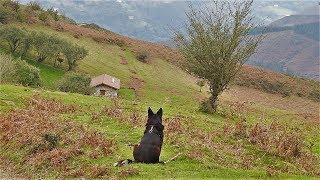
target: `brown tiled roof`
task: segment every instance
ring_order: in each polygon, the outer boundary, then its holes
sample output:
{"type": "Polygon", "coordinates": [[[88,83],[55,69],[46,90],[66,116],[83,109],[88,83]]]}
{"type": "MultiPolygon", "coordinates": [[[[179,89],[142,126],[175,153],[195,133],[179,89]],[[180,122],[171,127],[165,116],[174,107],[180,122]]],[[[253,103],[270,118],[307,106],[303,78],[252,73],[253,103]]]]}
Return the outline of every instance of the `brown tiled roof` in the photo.
{"type": "Polygon", "coordinates": [[[115,89],[120,89],[120,80],[114,77],[110,76],[106,74],[104,74],[99,76],[98,76],[94,78],[92,78],[90,85],[92,87],[94,87],[100,85],[106,85],[115,89]]]}

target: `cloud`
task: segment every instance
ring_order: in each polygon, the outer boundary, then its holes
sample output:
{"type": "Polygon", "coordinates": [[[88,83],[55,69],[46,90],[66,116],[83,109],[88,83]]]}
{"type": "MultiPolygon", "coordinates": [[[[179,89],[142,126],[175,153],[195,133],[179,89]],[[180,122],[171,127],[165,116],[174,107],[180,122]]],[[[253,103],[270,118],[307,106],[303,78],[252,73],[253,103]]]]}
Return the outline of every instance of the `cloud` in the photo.
{"type": "Polygon", "coordinates": [[[263,7],[265,8],[261,11],[270,13],[280,16],[286,16],[294,14],[295,12],[286,8],[284,8],[276,4],[275,5],[263,7]]]}

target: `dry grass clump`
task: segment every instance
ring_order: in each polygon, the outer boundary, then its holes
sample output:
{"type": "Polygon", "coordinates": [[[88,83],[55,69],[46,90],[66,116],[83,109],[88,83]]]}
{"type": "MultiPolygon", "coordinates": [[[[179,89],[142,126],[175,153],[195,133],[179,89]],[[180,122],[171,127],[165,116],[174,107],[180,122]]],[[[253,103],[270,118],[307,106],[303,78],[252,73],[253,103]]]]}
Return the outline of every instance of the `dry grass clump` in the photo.
{"type": "MultiPolygon", "coordinates": [[[[283,125],[279,123],[274,122],[269,125],[258,123],[251,127],[246,125],[245,121],[241,120],[243,121],[238,121],[235,125],[229,124],[225,125],[222,132],[226,136],[247,141],[256,147],[261,151],[267,153],[269,156],[280,157],[285,161],[291,164],[300,172],[304,174],[313,175],[318,175],[320,172],[319,168],[320,166],[319,162],[320,162],[319,158],[315,155],[308,149],[304,139],[303,133],[297,130],[289,130],[283,125]]],[[[293,172],[295,171],[287,167],[269,167],[265,170],[270,174],[274,174],[276,172],[293,172]]],[[[248,156],[244,156],[244,158],[248,156]]]]}
{"type": "Polygon", "coordinates": [[[301,79],[296,78],[288,76],[283,74],[265,70],[259,68],[255,68],[248,66],[244,66],[238,76],[235,80],[235,84],[242,86],[250,87],[264,91],[269,93],[280,94],[285,97],[287,96],[294,95],[301,97],[305,97],[315,101],[319,103],[319,95],[320,89],[319,82],[311,80],[301,79]]]}
{"type": "Polygon", "coordinates": [[[172,118],[167,118],[164,120],[166,124],[165,127],[166,125],[166,131],[167,135],[171,136],[174,135],[182,134],[185,131],[182,125],[181,120],[182,122],[182,118],[181,116],[177,116],[172,118]]]}
{"type": "MultiPolygon", "coordinates": [[[[39,97],[33,97],[28,103],[28,105],[26,109],[12,111],[5,116],[0,116],[0,145],[8,151],[13,153],[18,150],[21,150],[21,154],[19,154],[21,162],[17,164],[22,168],[29,167],[33,169],[39,169],[44,168],[52,170],[62,176],[68,175],[78,167],[71,164],[71,162],[78,157],[85,158],[91,158],[90,155],[93,151],[97,152],[100,156],[105,157],[113,153],[114,145],[113,141],[107,139],[101,134],[97,132],[89,130],[83,126],[73,122],[61,121],[58,117],[60,113],[70,113],[76,111],[76,106],[65,105],[55,100],[46,100],[39,97]]],[[[85,176],[91,176],[91,171],[87,170],[83,172],[85,176]]],[[[82,164],[80,167],[89,166],[85,168],[90,170],[91,165],[82,164]]],[[[101,175],[101,173],[94,173],[94,175],[101,175]]],[[[26,174],[35,172],[25,172],[26,174]]]]}
{"type": "Polygon", "coordinates": [[[241,118],[238,120],[235,119],[227,121],[223,128],[211,132],[202,130],[189,121],[193,120],[179,115],[175,117],[164,119],[165,125],[165,138],[167,142],[177,147],[184,147],[186,156],[192,159],[205,163],[208,161],[214,161],[215,163],[225,167],[248,169],[258,166],[266,168],[266,172],[273,176],[280,173],[297,173],[309,175],[315,175],[319,174],[320,161],[307,147],[304,141],[305,138],[302,132],[296,130],[293,132],[280,123],[272,123],[269,125],[259,123],[252,126],[248,125],[245,119],[241,118]],[[285,165],[273,166],[262,159],[267,158],[274,158],[284,162],[285,165]]]}
{"type": "Polygon", "coordinates": [[[104,115],[115,119],[116,120],[120,122],[131,126],[135,128],[136,127],[145,125],[146,121],[146,117],[141,114],[137,109],[127,110],[123,109],[121,103],[120,105],[120,101],[116,99],[113,100],[113,105],[109,107],[105,107],[97,114],[94,113],[92,117],[93,118],[99,117],[99,118],[104,115]]]}
{"type": "Polygon", "coordinates": [[[268,126],[264,125],[258,123],[258,124],[254,125],[249,131],[249,136],[248,138],[251,143],[256,145],[260,148],[267,152],[283,157],[298,157],[300,156],[302,152],[303,140],[300,133],[294,132],[296,133],[286,131],[284,126],[280,125],[276,123],[273,123],[268,126]]]}
{"type": "Polygon", "coordinates": [[[127,177],[135,175],[138,175],[139,173],[140,172],[136,169],[131,167],[123,169],[119,172],[119,173],[121,177],[127,177]]]}

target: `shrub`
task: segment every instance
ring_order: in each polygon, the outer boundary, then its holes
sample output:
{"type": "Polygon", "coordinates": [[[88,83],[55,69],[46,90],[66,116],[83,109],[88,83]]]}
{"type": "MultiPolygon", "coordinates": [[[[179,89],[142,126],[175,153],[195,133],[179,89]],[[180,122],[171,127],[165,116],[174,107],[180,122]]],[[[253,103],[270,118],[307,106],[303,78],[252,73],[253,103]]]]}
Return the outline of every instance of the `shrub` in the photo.
{"type": "Polygon", "coordinates": [[[34,11],[38,11],[42,9],[39,3],[34,1],[30,2],[27,4],[27,7],[33,10],[34,11]]]}
{"type": "Polygon", "coordinates": [[[47,11],[54,20],[57,21],[60,19],[58,11],[53,8],[48,9],[47,11]]]}
{"type": "Polygon", "coordinates": [[[40,20],[45,23],[46,22],[48,21],[48,17],[49,18],[47,13],[45,12],[41,12],[38,17],[39,19],[40,20]]]}
{"type": "Polygon", "coordinates": [[[114,44],[122,48],[124,48],[126,45],[125,41],[124,41],[120,39],[116,39],[118,38],[110,40],[110,43],[113,44],[114,44]]]}
{"type": "Polygon", "coordinates": [[[69,73],[62,79],[58,86],[58,88],[60,91],[67,92],[78,93],[87,95],[91,94],[92,90],[92,89],[90,86],[91,78],[88,76],[83,74],[73,73],[69,73]]]}
{"type": "Polygon", "coordinates": [[[31,33],[31,42],[33,47],[37,53],[37,60],[38,62],[42,62],[48,58],[56,58],[65,44],[64,41],[54,36],[46,34],[41,32],[41,33],[40,33],[35,32],[31,33]]]}
{"type": "Polygon", "coordinates": [[[280,82],[276,81],[278,82],[272,83],[266,80],[261,80],[260,83],[261,88],[266,92],[271,93],[278,93],[283,95],[284,97],[289,96],[290,96],[291,92],[291,88],[284,83],[280,82]]]}
{"type": "Polygon", "coordinates": [[[142,52],[138,52],[136,56],[137,60],[141,61],[139,62],[147,63],[149,56],[150,56],[148,52],[144,51],[142,52]]]}
{"type": "Polygon", "coordinates": [[[25,61],[21,60],[19,60],[15,62],[14,81],[16,83],[20,84],[24,86],[40,86],[41,84],[40,74],[40,70],[37,68],[29,64],[25,61]]]}
{"type": "Polygon", "coordinates": [[[8,22],[11,14],[11,12],[7,9],[0,5],[0,23],[4,23],[4,24],[8,22]]]}
{"type": "Polygon", "coordinates": [[[317,102],[320,102],[320,89],[313,89],[309,94],[309,96],[308,97],[313,100],[317,102]]]}
{"type": "Polygon", "coordinates": [[[2,5],[3,5],[3,7],[9,8],[11,10],[15,12],[19,12],[18,11],[20,7],[19,3],[17,1],[9,0],[5,0],[2,5]]]}
{"type": "Polygon", "coordinates": [[[14,63],[11,57],[4,55],[0,55],[0,83],[6,82],[10,82],[13,80],[11,79],[15,68],[14,65],[14,63]]]}
{"type": "Polygon", "coordinates": [[[204,87],[206,83],[205,80],[201,79],[202,80],[198,80],[196,84],[200,87],[199,91],[202,92],[202,88],[204,87]]]}
{"type": "Polygon", "coordinates": [[[82,60],[84,58],[88,55],[88,51],[83,47],[76,45],[74,45],[70,43],[64,43],[63,53],[65,56],[67,60],[68,66],[68,71],[69,71],[73,70],[76,66],[78,61],[82,60]]]}
{"type": "Polygon", "coordinates": [[[7,27],[0,29],[0,38],[4,40],[9,44],[10,50],[11,53],[15,53],[18,48],[18,47],[22,45],[24,40],[26,36],[26,31],[23,30],[15,27],[7,27]]]}

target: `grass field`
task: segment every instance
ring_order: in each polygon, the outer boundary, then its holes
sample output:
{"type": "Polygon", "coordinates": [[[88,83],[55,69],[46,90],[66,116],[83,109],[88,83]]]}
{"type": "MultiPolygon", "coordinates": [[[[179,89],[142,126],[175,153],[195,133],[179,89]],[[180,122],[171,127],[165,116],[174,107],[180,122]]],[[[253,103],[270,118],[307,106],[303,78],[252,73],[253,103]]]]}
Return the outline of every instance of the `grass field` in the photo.
{"type": "MultiPolygon", "coordinates": [[[[225,162],[226,168],[222,162],[215,162],[215,159],[210,160],[210,155],[201,160],[196,157],[192,158],[187,155],[191,150],[187,142],[180,141],[185,146],[176,146],[170,134],[165,140],[161,159],[166,160],[172,157],[179,152],[184,152],[177,160],[165,165],[150,165],[136,164],[121,168],[115,168],[111,165],[120,159],[127,158],[131,158],[131,148],[127,145],[138,142],[143,130],[143,126],[132,126],[130,119],[121,120],[108,116],[101,115],[97,120],[93,121],[92,117],[95,112],[99,112],[104,106],[112,106],[112,101],[96,97],[92,97],[74,94],[70,94],[33,89],[8,85],[0,85],[1,112],[7,112],[13,109],[19,109],[28,107],[24,103],[35,95],[48,99],[57,99],[65,104],[77,105],[79,109],[73,113],[60,114],[57,123],[62,121],[74,121],[87,127],[101,132],[106,138],[115,140],[115,147],[116,151],[109,156],[95,159],[81,159],[81,157],[76,157],[69,161],[75,164],[81,163],[88,164],[95,164],[107,166],[110,173],[108,176],[126,176],[134,178],[148,178],[151,174],[158,178],[189,178],[210,177],[239,178],[243,177],[260,178],[266,177],[266,171],[264,167],[269,165],[276,164],[279,166],[283,166],[291,161],[269,154],[262,160],[253,160],[259,165],[249,170],[231,167],[238,164],[238,159],[224,149],[216,150],[230,162],[225,162]],[[120,173],[127,170],[133,174],[120,173]]],[[[24,154],[24,149],[16,151],[7,146],[1,146],[0,153],[8,159],[12,163],[21,165],[15,167],[15,171],[22,172],[21,175],[39,173],[35,176],[56,177],[56,169],[47,166],[43,167],[34,167],[30,165],[21,164],[24,154]]],[[[209,116],[198,114],[185,113],[186,116],[195,117],[198,122],[192,122],[194,128],[203,131],[213,132],[218,130],[224,124],[226,120],[219,116],[209,116]]],[[[253,153],[254,157],[259,157],[259,150],[247,142],[237,142],[245,146],[243,150],[253,153]]],[[[299,175],[298,171],[292,174],[280,173],[276,175],[277,177],[296,178],[307,177],[299,175]]],[[[125,105],[132,103],[125,100],[121,100],[126,113],[132,113],[132,105],[125,105]]],[[[165,118],[169,120],[177,115],[173,112],[170,112],[170,109],[165,109],[165,118]]],[[[218,139],[213,140],[218,143],[228,140],[231,145],[238,141],[226,138],[218,139]]],[[[137,123],[143,125],[145,118],[141,117],[137,123]]],[[[137,108],[140,114],[144,114],[144,108],[137,108]]],[[[319,145],[313,152],[319,153],[319,145]]],[[[223,146],[220,148],[227,148],[223,146]]]]}
{"type": "MultiPolygon", "coordinates": [[[[88,38],[75,39],[71,34],[58,32],[42,26],[24,26],[28,29],[47,32],[83,46],[89,51],[89,55],[79,63],[78,71],[94,76],[105,73],[121,79],[122,87],[118,100],[114,101],[105,98],[95,97],[8,85],[0,85],[0,122],[25,122],[27,138],[33,137],[37,140],[26,143],[21,138],[11,134],[7,130],[14,127],[0,129],[0,135],[5,132],[15,140],[8,143],[0,140],[0,146],[1,169],[18,176],[54,178],[59,177],[79,177],[83,176],[91,178],[103,177],[152,178],[164,179],[169,178],[261,178],[273,177],[282,178],[302,178],[319,177],[320,160],[319,107],[319,103],[299,97],[283,97],[279,95],[264,93],[254,89],[235,86],[221,95],[219,111],[215,114],[211,115],[199,112],[198,107],[201,100],[209,95],[204,92],[200,93],[193,78],[180,69],[164,60],[157,58],[151,59],[150,63],[146,64],[138,61],[129,49],[124,50],[117,46],[98,43],[88,38]],[[112,166],[115,161],[132,157],[132,148],[128,146],[138,142],[143,132],[146,119],[146,110],[150,106],[155,110],[160,107],[164,108],[165,141],[160,160],[167,160],[179,153],[183,153],[176,160],[164,165],[156,165],[134,164],[127,167],[116,168],[112,166]],[[71,152],[70,147],[75,147],[79,131],[64,132],[64,128],[69,127],[69,123],[75,123],[75,127],[81,126],[86,133],[99,132],[105,141],[111,141],[110,152],[103,154],[97,150],[98,155],[92,155],[96,150],[87,142],[78,146],[83,154],[68,154],[58,167],[51,160],[56,160],[51,151],[46,152],[50,160],[39,160],[40,156],[29,154],[36,142],[41,141],[41,135],[28,130],[37,127],[43,127],[38,132],[57,134],[61,133],[62,139],[58,147],[61,156],[71,152]],[[281,149],[282,144],[289,146],[297,146],[300,156],[290,155],[290,149],[281,149]],[[260,124],[264,131],[263,135],[253,136],[254,125],[260,124]],[[52,122],[55,128],[47,129],[40,125],[52,122]],[[62,105],[76,107],[72,111],[62,105]],[[55,106],[49,103],[52,99],[56,99],[55,106]],[[121,59],[125,59],[128,64],[120,64],[121,59]],[[37,119],[38,124],[32,124],[32,118],[37,119]],[[258,143],[252,143],[252,138],[257,138],[258,143]],[[24,146],[20,146],[19,141],[24,142],[24,146]],[[79,171],[80,166],[84,172],[79,171]]],[[[28,61],[39,68],[45,89],[54,89],[55,83],[63,76],[64,72],[51,67],[49,62],[45,65],[28,61]]],[[[104,141],[99,139],[98,148],[104,141]]]]}

